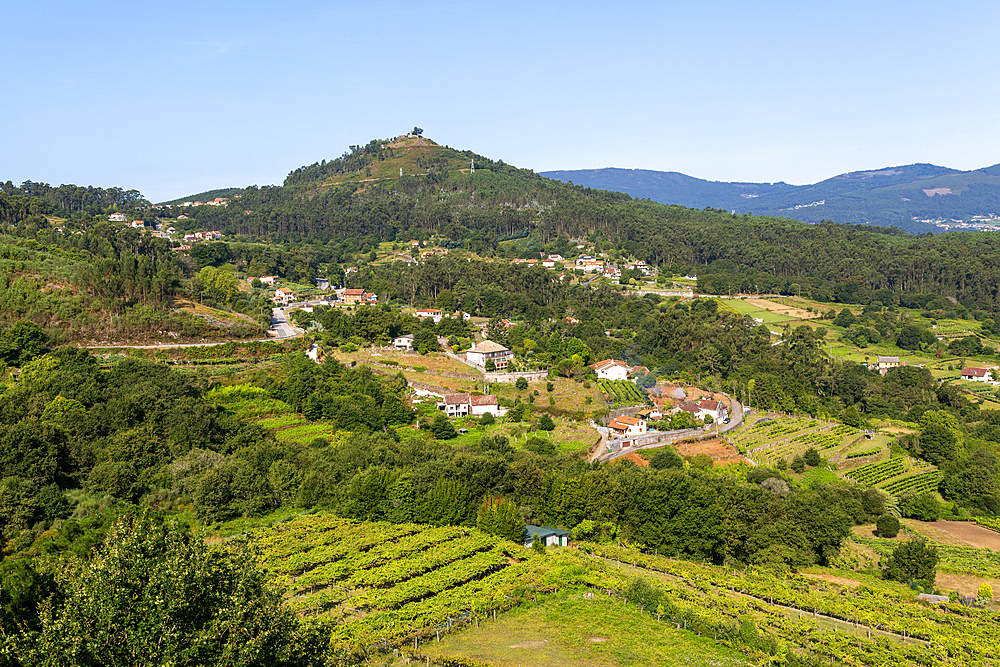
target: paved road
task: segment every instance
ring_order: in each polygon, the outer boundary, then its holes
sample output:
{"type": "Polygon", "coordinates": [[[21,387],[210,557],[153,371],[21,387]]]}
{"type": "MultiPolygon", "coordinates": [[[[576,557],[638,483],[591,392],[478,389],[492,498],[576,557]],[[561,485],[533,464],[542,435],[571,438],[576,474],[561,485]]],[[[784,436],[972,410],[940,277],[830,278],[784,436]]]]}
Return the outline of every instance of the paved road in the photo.
{"type": "Polygon", "coordinates": [[[631,438],[618,440],[622,446],[619,450],[602,454],[597,459],[602,462],[608,462],[625,455],[632,451],[660,448],[682,439],[686,438],[715,433],[722,434],[730,431],[736,428],[742,423],[744,416],[743,406],[736,399],[731,399],[730,421],[715,428],[715,426],[709,429],[698,428],[661,432],[661,437],[646,443],[632,446],[628,443],[652,439],[648,436],[635,436],[631,438]]]}

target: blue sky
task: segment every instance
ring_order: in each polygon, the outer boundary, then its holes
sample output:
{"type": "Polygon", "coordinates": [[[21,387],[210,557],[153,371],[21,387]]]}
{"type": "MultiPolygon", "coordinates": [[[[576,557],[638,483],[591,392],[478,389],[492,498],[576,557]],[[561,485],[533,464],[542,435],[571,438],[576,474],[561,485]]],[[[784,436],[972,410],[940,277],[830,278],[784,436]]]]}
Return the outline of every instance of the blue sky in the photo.
{"type": "Polygon", "coordinates": [[[975,0],[951,6],[928,2],[659,2],[312,2],[55,2],[9,3],[0,22],[1,104],[0,179],[136,188],[155,202],[219,187],[280,183],[293,168],[341,155],[349,145],[401,134],[418,124],[435,141],[534,170],[622,167],[678,171],[709,180],[811,183],[839,173],[921,162],[968,170],[1000,163],[1000,78],[994,32],[1000,21],[1000,3],[975,0]]]}

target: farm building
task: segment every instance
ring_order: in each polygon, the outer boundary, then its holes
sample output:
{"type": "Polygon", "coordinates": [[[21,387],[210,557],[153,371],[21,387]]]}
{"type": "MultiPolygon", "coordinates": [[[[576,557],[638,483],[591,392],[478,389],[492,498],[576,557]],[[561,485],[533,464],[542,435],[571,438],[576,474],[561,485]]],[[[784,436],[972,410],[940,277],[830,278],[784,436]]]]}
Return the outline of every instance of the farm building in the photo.
{"type": "Polygon", "coordinates": [[[543,526],[527,526],[524,533],[524,546],[531,549],[535,539],[543,540],[546,547],[553,546],[567,546],[570,535],[569,531],[543,526]]]}

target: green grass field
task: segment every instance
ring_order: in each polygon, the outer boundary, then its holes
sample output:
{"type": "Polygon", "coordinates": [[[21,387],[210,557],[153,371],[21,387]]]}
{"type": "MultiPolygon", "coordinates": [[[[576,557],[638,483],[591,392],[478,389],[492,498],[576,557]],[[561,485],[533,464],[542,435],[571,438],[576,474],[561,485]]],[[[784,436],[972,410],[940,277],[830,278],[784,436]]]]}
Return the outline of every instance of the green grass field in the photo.
{"type": "Polygon", "coordinates": [[[524,667],[609,667],[621,665],[675,665],[723,667],[752,664],[743,655],[712,640],[656,620],[655,616],[639,615],[634,608],[625,607],[620,601],[600,595],[586,600],[580,592],[543,600],[537,607],[520,608],[502,617],[495,623],[489,621],[481,623],[479,628],[471,628],[446,635],[439,641],[423,645],[422,650],[433,659],[454,656],[500,665],[520,665],[524,667]]]}

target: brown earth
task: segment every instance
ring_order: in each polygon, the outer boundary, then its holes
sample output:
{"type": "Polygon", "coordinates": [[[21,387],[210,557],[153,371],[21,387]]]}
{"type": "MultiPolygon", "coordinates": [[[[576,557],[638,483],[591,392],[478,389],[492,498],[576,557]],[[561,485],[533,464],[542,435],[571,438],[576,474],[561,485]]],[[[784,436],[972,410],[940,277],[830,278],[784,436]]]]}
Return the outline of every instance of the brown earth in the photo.
{"type": "Polygon", "coordinates": [[[745,302],[755,307],[763,309],[793,318],[802,320],[820,318],[821,314],[817,312],[810,312],[804,309],[785,305],[768,300],[758,299],[746,299],[745,302]]]}
{"type": "Polygon", "coordinates": [[[996,551],[1000,551],[1000,533],[988,529],[970,522],[954,521],[938,521],[934,522],[912,521],[906,520],[904,524],[936,542],[947,545],[968,546],[979,548],[986,548],[996,551]]]}
{"type": "Polygon", "coordinates": [[[721,439],[715,438],[711,439],[692,442],[686,442],[676,445],[678,452],[683,456],[695,456],[701,453],[706,453],[718,464],[724,465],[737,462],[742,459],[736,449],[721,439]]]}
{"type": "Polygon", "coordinates": [[[862,584],[855,580],[845,578],[831,575],[808,573],[802,573],[802,576],[813,579],[818,579],[826,581],[850,588],[856,588],[862,584]]]}

